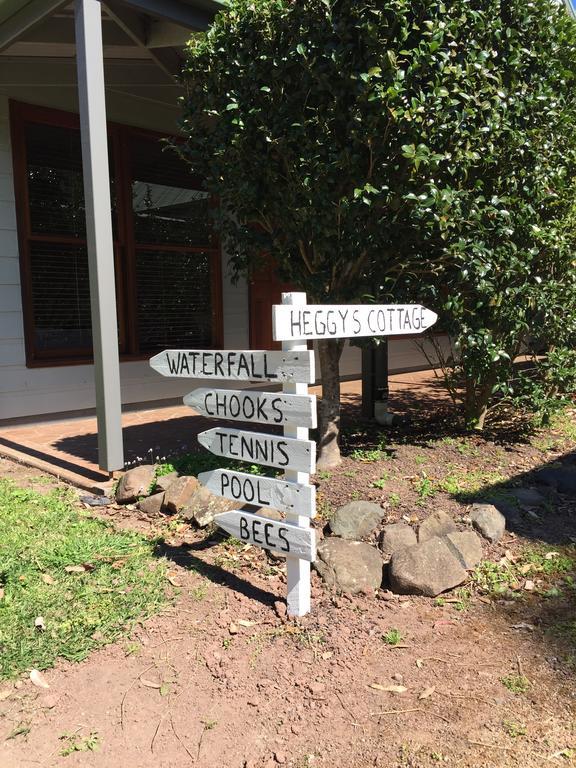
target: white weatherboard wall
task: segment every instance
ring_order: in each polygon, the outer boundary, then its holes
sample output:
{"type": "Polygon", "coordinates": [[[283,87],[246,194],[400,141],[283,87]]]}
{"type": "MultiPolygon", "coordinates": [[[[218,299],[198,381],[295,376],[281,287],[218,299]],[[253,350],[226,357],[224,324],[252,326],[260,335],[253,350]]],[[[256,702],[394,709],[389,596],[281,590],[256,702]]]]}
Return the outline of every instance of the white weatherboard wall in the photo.
{"type": "MultiPolygon", "coordinates": [[[[28,103],[74,110],[77,102],[72,88],[48,89],[35,88],[15,90],[0,88],[0,420],[48,414],[56,414],[94,408],[95,396],[92,364],[33,368],[26,368],[20,281],[20,276],[10,137],[8,98],[12,97],[28,103]]],[[[190,382],[162,377],[150,369],[147,361],[121,362],[122,403],[127,404],[181,397],[191,390],[190,382]]],[[[248,316],[248,288],[244,281],[232,286],[228,270],[224,264],[223,282],[224,344],[231,348],[241,348],[249,345],[248,316]]],[[[109,110],[109,119],[127,124],[170,132],[175,130],[178,108],[155,110],[154,105],[140,103],[137,99],[131,104],[129,95],[123,95],[122,104],[113,100],[115,109],[109,110]]]]}

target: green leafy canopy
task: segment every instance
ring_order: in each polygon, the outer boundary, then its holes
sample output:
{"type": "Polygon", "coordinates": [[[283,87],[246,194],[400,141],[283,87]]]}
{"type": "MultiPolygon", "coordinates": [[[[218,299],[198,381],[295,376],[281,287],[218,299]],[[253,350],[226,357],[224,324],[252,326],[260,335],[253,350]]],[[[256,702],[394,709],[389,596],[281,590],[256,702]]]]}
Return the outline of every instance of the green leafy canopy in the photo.
{"type": "MultiPolygon", "coordinates": [[[[355,2],[351,0],[232,0],[207,33],[191,40],[187,51],[182,127],[186,141],[180,151],[221,202],[219,225],[236,271],[250,271],[266,251],[274,257],[282,277],[305,290],[314,301],[349,301],[370,292],[383,299],[424,301],[439,313],[457,346],[452,368],[465,383],[466,405],[471,424],[495,395],[514,395],[531,386],[526,377],[515,390],[510,380],[512,359],[523,349],[567,349],[576,332],[576,292],[574,262],[574,180],[576,176],[576,26],[556,0],[398,0],[355,2]]],[[[565,354],[562,377],[570,381],[565,354]]]]}

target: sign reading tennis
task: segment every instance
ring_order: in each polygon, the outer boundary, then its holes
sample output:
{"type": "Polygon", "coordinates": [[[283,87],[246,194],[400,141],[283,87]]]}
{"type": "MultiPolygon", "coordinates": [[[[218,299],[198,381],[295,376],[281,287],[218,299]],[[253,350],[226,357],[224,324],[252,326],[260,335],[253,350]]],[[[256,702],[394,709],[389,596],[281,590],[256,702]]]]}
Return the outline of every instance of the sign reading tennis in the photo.
{"type": "Polygon", "coordinates": [[[348,338],[366,336],[402,335],[422,333],[434,324],[437,319],[436,313],[420,305],[274,305],[273,310],[273,337],[277,342],[299,339],[348,338]]]}

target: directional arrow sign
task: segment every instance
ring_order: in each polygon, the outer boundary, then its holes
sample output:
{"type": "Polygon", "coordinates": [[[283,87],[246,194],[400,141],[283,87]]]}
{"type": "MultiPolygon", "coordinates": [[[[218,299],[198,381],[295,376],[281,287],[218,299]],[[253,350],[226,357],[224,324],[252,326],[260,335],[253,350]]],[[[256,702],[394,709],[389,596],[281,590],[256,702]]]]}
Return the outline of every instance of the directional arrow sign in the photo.
{"type": "Polygon", "coordinates": [[[315,383],[314,352],[309,350],[295,352],[235,350],[165,350],[150,359],[150,366],[164,376],[173,377],[224,379],[253,381],[266,380],[283,382],[291,381],[315,383]]]}
{"type": "Polygon", "coordinates": [[[290,438],[260,433],[224,428],[215,428],[203,432],[198,435],[198,442],[216,455],[264,465],[304,472],[313,474],[315,470],[316,445],[313,441],[290,438]]]}
{"type": "Polygon", "coordinates": [[[223,529],[242,541],[275,551],[280,554],[314,562],[316,557],[315,530],[308,528],[303,528],[257,515],[234,510],[214,516],[214,522],[223,529]]]}
{"type": "Polygon", "coordinates": [[[232,500],[260,506],[272,507],[280,511],[311,517],[315,517],[316,511],[316,490],[314,486],[308,485],[302,485],[290,482],[222,469],[202,473],[198,476],[198,480],[207,488],[215,494],[232,500]]]}
{"type": "Polygon", "coordinates": [[[273,339],[279,341],[286,341],[303,339],[340,338],[371,336],[402,335],[422,333],[436,322],[438,316],[433,312],[420,305],[273,305],[273,339]]]}
{"type": "Polygon", "coordinates": [[[287,423],[310,428],[316,428],[316,397],[309,395],[288,395],[281,392],[273,393],[218,389],[199,388],[184,397],[184,403],[203,415],[228,420],[237,420],[278,425],[287,423]]]}

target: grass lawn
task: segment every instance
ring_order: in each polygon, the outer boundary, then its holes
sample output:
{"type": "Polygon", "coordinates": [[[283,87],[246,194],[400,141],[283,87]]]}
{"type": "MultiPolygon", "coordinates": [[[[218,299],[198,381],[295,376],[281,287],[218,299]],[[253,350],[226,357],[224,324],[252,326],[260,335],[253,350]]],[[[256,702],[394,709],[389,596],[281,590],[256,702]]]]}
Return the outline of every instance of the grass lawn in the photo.
{"type": "Polygon", "coordinates": [[[76,662],[85,658],[89,652],[128,633],[133,623],[154,613],[166,602],[166,564],[154,556],[154,542],[134,533],[119,532],[105,522],[91,518],[74,504],[74,491],[57,489],[45,495],[22,489],[5,480],[0,480],[0,678],[12,678],[33,668],[45,669],[53,665],[59,657],[76,662]]]}

